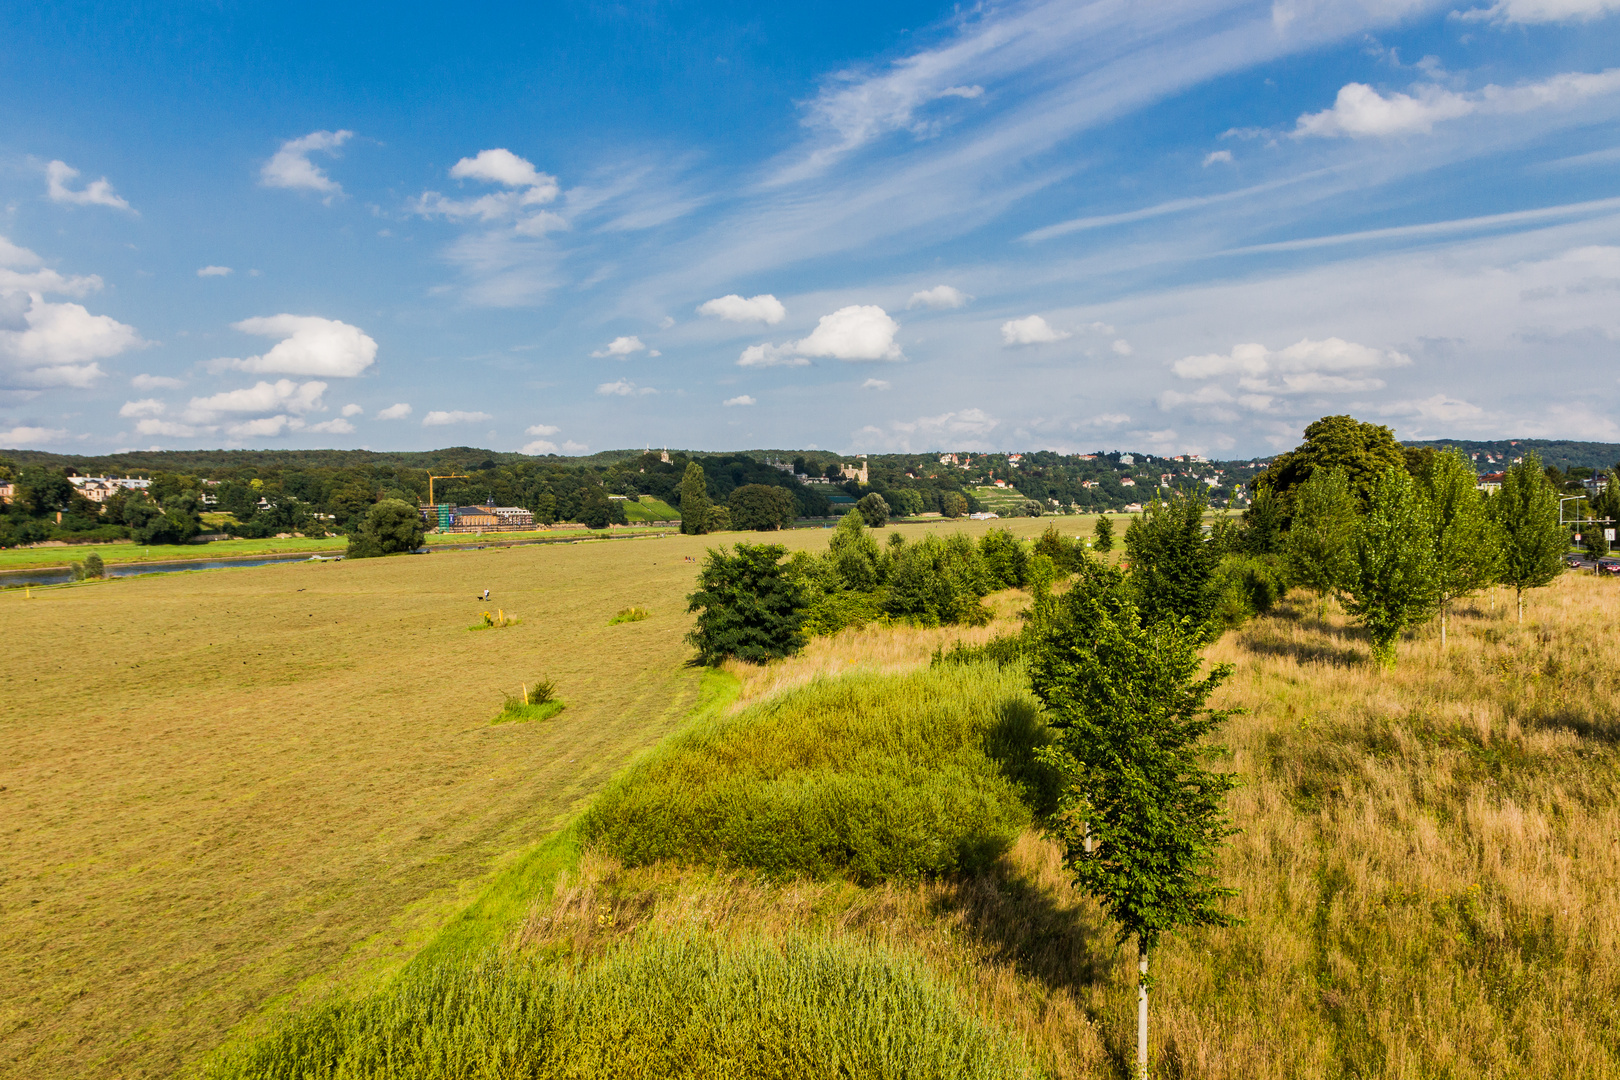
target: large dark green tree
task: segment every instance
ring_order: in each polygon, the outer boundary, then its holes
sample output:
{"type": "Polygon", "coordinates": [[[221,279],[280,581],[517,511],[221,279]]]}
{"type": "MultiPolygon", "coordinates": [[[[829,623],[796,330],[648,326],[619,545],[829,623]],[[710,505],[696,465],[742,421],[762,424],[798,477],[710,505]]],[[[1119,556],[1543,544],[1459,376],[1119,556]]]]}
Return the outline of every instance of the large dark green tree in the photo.
{"type": "Polygon", "coordinates": [[[422,545],[425,531],[418,507],[403,501],[389,499],[380,501],[372,507],[358,531],[350,537],[347,552],[348,558],[364,558],[411,552],[422,545]]]}
{"type": "Polygon", "coordinates": [[[1130,579],[1142,617],[1149,623],[1169,618],[1186,620],[1192,634],[1208,636],[1216,631],[1216,599],[1212,585],[1221,552],[1204,535],[1204,516],[1208,509],[1207,495],[1201,485],[1154,499],[1125,531],[1125,547],[1130,569],[1130,579]]]}
{"type": "Polygon", "coordinates": [[[681,521],[681,530],[683,534],[693,535],[704,534],[710,530],[712,504],[708,494],[706,477],[702,466],[695,462],[689,462],[679,485],[681,521]]]}
{"type": "Polygon", "coordinates": [[[1563,569],[1562,558],[1568,550],[1568,533],[1559,522],[1558,492],[1547,479],[1538,456],[1532,452],[1524,455],[1522,461],[1506,470],[1500,490],[1489,501],[1491,516],[1500,539],[1500,582],[1515,588],[1518,622],[1523,622],[1525,591],[1551,584],[1563,569]]]}
{"type": "Polygon", "coordinates": [[[804,644],[803,624],[805,615],[799,584],[786,573],[782,561],[787,549],[776,544],[738,544],[732,553],[723,547],[710,550],[700,573],[697,590],[689,596],[688,611],[697,613],[696,624],[686,639],[696,647],[700,662],[713,665],[731,657],[755,664],[796,653],[804,644]]]}
{"type": "Polygon", "coordinates": [[[855,511],[859,513],[869,528],[881,528],[887,525],[890,515],[890,506],[878,492],[870,492],[861,498],[856,504],[855,511]]]}
{"type": "Polygon", "coordinates": [[[1403,631],[1428,619],[1435,611],[1440,599],[1438,567],[1435,556],[1434,523],[1429,503],[1415,480],[1402,466],[1387,468],[1374,485],[1369,505],[1358,521],[1350,567],[1344,583],[1346,608],[1368,631],[1375,663],[1385,668],[1395,665],[1395,645],[1403,631]]]}
{"type": "Polygon", "coordinates": [[[1150,619],[1134,605],[1134,593],[1120,573],[1092,562],[1061,601],[1057,613],[1042,624],[1030,666],[1033,689],[1044,705],[1056,739],[1043,754],[1067,781],[1054,826],[1064,849],[1064,864],[1078,886],[1096,897],[1118,925],[1120,942],[1135,938],[1138,946],[1138,1069],[1146,1077],[1150,954],[1165,935],[1185,927],[1229,925],[1220,903],[1235,892],[1222,886],[1213,871],[1218,848],[1233,831],[1222,802],[1237,780],[1232,774],[1206,769],[1204,762],[1215,749],[1204,742],[1230,714],[1206,708],[1210,696],[1232,670],[1226,664],[1201,673],[1202,629],[1173,618],[1150,619]]]}
{"type": "Polygon", "coordinates": [[[797,512],[797,505],[791,493],[784,488],[772,485],[748,484],[734,489],[729,497],[730,527],[737,530],[772,531],[784,528],[792,524],[797,512]]]}
{"type": "Polygon", "coordinates": [[[1352,491],[1364,508],[1370,499],[1373,486],[1389,467],[1406,469],[1406,455],[1388,427],[1359,421],[1348,415],[1322,417],[1304,429],[1305,441],[1294,449],[1277,457],[1254,481],[1255,491],[1268,491],[1279,498],[1284,515],[1292,516],[1295,490],[1319,469],[1337,469],[1344,473],[1352,491]]]}

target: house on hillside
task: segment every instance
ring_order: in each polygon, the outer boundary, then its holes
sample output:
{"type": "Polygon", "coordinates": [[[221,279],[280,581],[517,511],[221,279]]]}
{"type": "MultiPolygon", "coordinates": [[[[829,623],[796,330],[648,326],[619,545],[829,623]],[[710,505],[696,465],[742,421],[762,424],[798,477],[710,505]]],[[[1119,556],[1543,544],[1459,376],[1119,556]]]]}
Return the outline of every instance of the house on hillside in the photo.
{"type": "Polygon", "coordinates": [[[1120,480],[1121,486],[1131,487],[1135,486],[1136,482],[1132,477],[1125,477],[1120,480]]]}
{"type": "Polygon", "coordinates": [[[1480,475],[1476,484],[1478,490],[1489,493],[1499,490],[1505,475],[1504,471],[1480,475]]]}

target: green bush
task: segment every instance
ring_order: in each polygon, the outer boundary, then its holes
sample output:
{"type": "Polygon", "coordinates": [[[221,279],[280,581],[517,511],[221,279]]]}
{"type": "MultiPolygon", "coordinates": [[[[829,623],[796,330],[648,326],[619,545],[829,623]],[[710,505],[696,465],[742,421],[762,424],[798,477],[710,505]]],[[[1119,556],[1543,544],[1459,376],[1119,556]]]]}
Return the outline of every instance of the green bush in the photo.
{"type": "Polygon", "coordinates": [[[585,838],[632,865],[672,860],[871,882],[983,868],[995,860],[1023,827],[1056,797],[1031,755],[1046,733],[1020,670],[981,665],[940,667],[901,676],[861,674],[819,681],[732,716],[713,719],[669,740],[607,787],[582,819],[585,838]]]}
{"type": "Polygon", "coordinates": [[[1286,593],[1289,586],[1286,558],[1279,555],[1228,555],[1217,566],[1210,585],[1214,598],[1215,621],[1221,626],[1229,629],[1240,625],[1251,617],[1268,612],[1286,593]]]}
{"type": "Polygon", "coordinates": [[[731,656],[754,664],[796,653],[803,645],[804,602],[798,583],[785,573],[781,563],[786,549],[779,545],[751,545],[739,543],[733,553],[723,548],[710,549],[699,577],[698,589],[688,597],[688,611],[699,613],[688,639],[697,649],[701,663],[716,664],[731,656]]]}
{"type": "Polygon", "coordinates": [[[990,589],[1003,589],[1020,587],[1027,583],[1029,550],[1007,529],[991,529],[981,538],[979,548],[992,582],[990,589]]]}
{"type": "Polygon", "coordinates": [[[293,1018],[268,1035],[220,1055],[203,1074],[210,1080],[432,1080],[683,1077],[692,1080],[807,1080],[834,1077],[868,1080],[1008,1080],[1038,1075],[1015,1039],[978,1021],[958,1003],[955,992],[914,958],[857,945],[792,938],[777,945],[754,939],[734,944],[692,934],[648,934],[626,941],[592,964],[545,963],[529,957],[493,954],[410,972],[392,986],[360,1001],[330,1003],[293,1018]]]}

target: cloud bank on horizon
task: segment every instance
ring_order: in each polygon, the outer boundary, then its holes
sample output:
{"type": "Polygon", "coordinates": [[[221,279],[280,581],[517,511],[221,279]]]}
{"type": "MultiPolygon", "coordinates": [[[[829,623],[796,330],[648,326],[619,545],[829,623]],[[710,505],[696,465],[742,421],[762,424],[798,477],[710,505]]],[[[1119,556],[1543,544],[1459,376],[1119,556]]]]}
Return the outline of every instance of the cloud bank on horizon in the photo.
{"type": "Polygon", "coordinates": [[[174,17],[226,44],[206,72],[168,39],[82,21],[72,2],[22,25],[0,103],[12,167],[0,181],[0,444],[94,453],[135,446],[436,446],[447,438],[537,454],[644,445],[871,450],[1101,448],[1248,456],[1291,446],[1314,417],[1344,411],[1392,425],[1402,437],[1530,436],[1620,440],[1620,186],[1619,0],[1346,0],[1171,0],[1155,5],[1019,0],[962,14],[955,5],[763,12],[743,35],[725,10],[597,11],[538,35],[540,13],[514,13],[512,25],[443,39],[428,26],[382,31],[353,15],[354,59],[335,61],[304,38],[297,6],[277,12],[252,50],[231,34],[236,14],[198,11],[174,17]],[[272,107],[248,93],[268,48],[284,73],[272,107]],[[140,130],[90,105],[115,94],[140,130]],[[459,75],[424,63],[450,48],[459,75]]]}

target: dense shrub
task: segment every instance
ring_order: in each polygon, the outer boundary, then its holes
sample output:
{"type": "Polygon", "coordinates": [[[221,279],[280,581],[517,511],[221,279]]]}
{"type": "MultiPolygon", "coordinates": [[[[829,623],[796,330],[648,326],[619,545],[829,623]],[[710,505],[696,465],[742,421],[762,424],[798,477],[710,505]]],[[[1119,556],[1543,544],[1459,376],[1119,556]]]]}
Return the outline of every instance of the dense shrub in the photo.
{"type": "Polygon", "coordinates": [[[1007,529],[991,529],[980,540],[980,551],[992,582],[991,589],[1015,588],[1023,586],[1027,581],[1029,550],[1007,529]]]}
{"type": "Polygon", "coordinates": [[[804,604],[798,583],[781,566],[785,550],[782,546],[737,544],[734,554],[723,547],[709,551],[699,578],[698,589],[689,596],[688,610],[699,615],[688,639],[697,649],[701,663],[716,664],[731,656],[754,664],[796,653],[803,645],[804,604]]]}
{"type": "Polygon", "coordinates": [[[948,986],[916,960],[879,949],[795,938],[776,944],[755,940],[728,944],[708,935],[644,935],[621,944],[597,962],[579,965],[494,953],[409,972],[392,986],[358,1002],[333,1002],[292,1019],[265,1037],[221,1055],[204,1074],[210,1080],[327,1080],[355,1078],[430,1080],[683,1077],[692,1080],[818,1080],[824,1076],[861,1080],[1009,1080],[1037,1075],[1016,1040],[975,1020],[948,986]]]}
{"type": "Polygon", "coordinates": [[[1287,591],[1289,585],[1286,559],[1279,555],[1228,555],[1217,567],[1211,584],[1216,621],[1224,628],[1234,628],[1254,616],[1268,612],[1287,591]]]}
{"type": "Polygon", "coordinates": [[[1033,815],[1056,798],[1031,752],[1046,734],[1020,670],[974,665],[943,666],[902,676],[858,675],[813,683],[733,716],[713,719],[668,741],[610,785],[586,813],[583,830],[588,841],[631,864],[676,860],[870,882],[984,868],[1000,854],[1033,815]]]}

